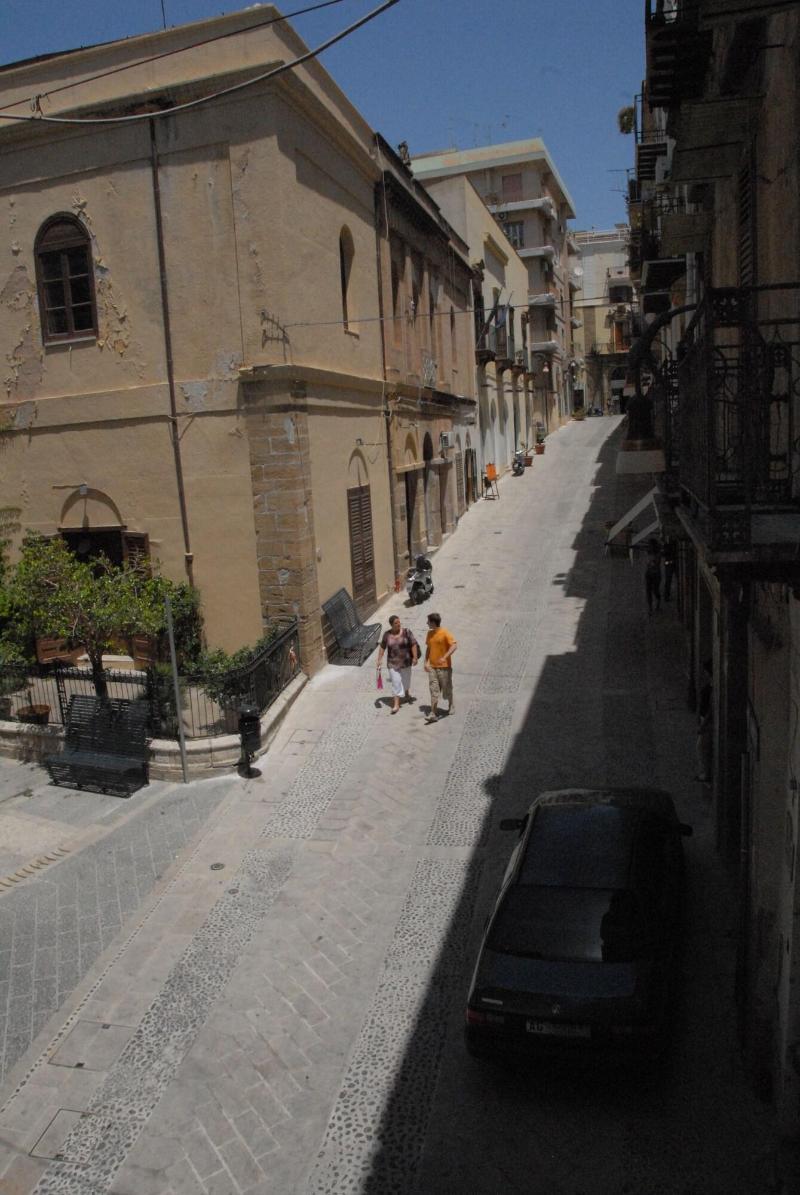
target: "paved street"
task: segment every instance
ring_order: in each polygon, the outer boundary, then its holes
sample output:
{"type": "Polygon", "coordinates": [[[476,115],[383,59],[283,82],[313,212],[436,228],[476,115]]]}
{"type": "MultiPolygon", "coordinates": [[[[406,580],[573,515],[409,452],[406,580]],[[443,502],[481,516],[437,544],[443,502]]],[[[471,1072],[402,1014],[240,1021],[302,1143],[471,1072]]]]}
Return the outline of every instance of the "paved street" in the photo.
{"type": "Polygon", "coordinates": [[[614,475],[618,418],[573,423],[554,435],[524,477],[500,482],[500,501],[478,503],[434,559],[435,594],[429,606],[402,612],[422,639],[427,608],[439,609],[460,644],[454,660],[456,713],[426,726],[426,680],[416,674],[417,704],[390,718],[388,698],[376,694],[374,668],[327,667],[301,693],[254,778],[152,786],[127,802],[51,789],[36,768],[4,766],[0,775],[0,877],[40,858],[29,878],[0,888],[0,1012],[4,1013],[0,1113],[0,1191],[5,1195],[185,1195],[502,1192],[550,1195],[746,1195],[781,1190],[769,1110],[748,1093],[736,1057],[732,999],[735,911],[715,855],[707,797],[692,778],[693,717],[686,710],[681,632],[671,607],[648,620],[639,568],[603,554],[604,524],[624,512],[648,482],[614,475]],[[687,982],[673,1058],[665,1070],[644,1079],[476,1062],[465,1054],[461,1039],[464,996],[480,932],[512,843],[498,822],[521,811],[534,791],[567,784],[654,783],[670,789],[695,832],[688,844],[690,899],[687,982]]]}

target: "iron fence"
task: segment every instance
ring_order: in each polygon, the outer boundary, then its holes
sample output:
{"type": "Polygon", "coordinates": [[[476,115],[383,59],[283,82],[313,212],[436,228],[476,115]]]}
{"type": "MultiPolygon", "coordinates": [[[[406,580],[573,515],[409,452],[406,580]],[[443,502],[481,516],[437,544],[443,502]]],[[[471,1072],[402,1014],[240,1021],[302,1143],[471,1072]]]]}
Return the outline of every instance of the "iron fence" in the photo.
{"type": "MultiPolygon", "coordinates": [[[[238,710],[243,703],[254,705],[262,715],[300,670],[298,627],[293,621],[245,665],[211,679],[200,671],[179,676],[180,718],[185,737],[192,739],[235,733],[238,728],[238,710]]],[[[0,663],[0,719],[43,724],[64,725],[71,695],[95,693],[90,669],[52,664],[18,664],[0,663]]],[[[146,670],[103,670],[108,696],[115,699],[147,701],[149,708],[148,730],[151,737],[178,739],[178,723],[172,674],[168,665],[158,665],[146,670]]]]}

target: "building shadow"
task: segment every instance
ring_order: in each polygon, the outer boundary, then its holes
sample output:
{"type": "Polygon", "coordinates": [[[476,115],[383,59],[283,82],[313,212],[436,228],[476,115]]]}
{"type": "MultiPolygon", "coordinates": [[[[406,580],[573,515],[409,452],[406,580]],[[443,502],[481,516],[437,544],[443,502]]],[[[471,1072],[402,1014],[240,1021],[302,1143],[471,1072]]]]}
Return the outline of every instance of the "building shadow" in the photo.
{"type": "Polygon", "coordinates": [[[616,1195],[648,1191],[694,1193],[761,1191],[772,1129],[768,1110],[756,1103],[741,1078],[736,1041],[733,990],[734,913],[728,885],[715,851],[709,809],[692,777],[693,719],[686,707],[681,627],[672,608],[648,620],[641,563],[604,553],[606,523],[618,519],[652,484],[648,477],[616,477],[615,460],[622,433],[618,428],[599,449],[592,498],[573,545],[575,560],[567,573],[554,573],[551,584],[576,611],[574,637],[546,655],[535,646],[521,684],[533,690],[524,717],[508,749],[502,770],[482,782],[487,802],[449,930],[416,1009],[414,1024],[384,1107],[369,1170],[360,1189],[368,1193],[523,1192],[528,1195],[616,1195]],[[661,1065],[636,1069],[594,1065],[542,1064],[521,1058],[488,1063],[467,1056],[462,1039],[466,994],[484,926],[516,838],[499,821],[520,815],[539,791],[570,786],[647,785],[671,788],[681,818],[696,828],[688,844],[688,906],[684,977],[670,1053],[661,1065]]]}

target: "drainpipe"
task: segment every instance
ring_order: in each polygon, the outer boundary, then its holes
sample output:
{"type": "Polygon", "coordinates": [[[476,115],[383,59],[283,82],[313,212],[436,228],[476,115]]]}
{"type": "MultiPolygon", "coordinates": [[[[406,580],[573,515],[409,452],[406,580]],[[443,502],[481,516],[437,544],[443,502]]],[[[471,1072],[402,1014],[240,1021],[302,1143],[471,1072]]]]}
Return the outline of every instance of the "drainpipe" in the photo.
{"type": "MultiPolygon", "coordinates": [[[[387,366],[382,285],[381,238],[380,231],[380,205],[378,189],[376,186],[375,197],[376,261],[378,288],[378,309],[379,313],[383,384],[382,389],[386,435],[392,545],[395,570],[395,585],[401,574],[399,570],[400,563],[397,537],[396,514],[396,500],[392,457],[391,412],[386,401],[387,366]]],[[[380,163],[380,149],[376,135],[376,149],[380,163]]],[[[389,231],[387,222],[386,234],[388,242],[389,231]]],[[[385,182],[382,175],[381,185],[385,188],[385,182]]]]}
{"type": "Polygon", "coordinates": [[[177,408],[167,278],[167,273],[165,256],[157,142],[155,121],[151,118],[149,123],[151,150],[151,166],[160,284],[165,356],[170,408],[170,432],[173,452],[184,546],[184,563],[188,581],[193,586],[193,554],[191,546],[179,434],[177,420],[177,408]]]}

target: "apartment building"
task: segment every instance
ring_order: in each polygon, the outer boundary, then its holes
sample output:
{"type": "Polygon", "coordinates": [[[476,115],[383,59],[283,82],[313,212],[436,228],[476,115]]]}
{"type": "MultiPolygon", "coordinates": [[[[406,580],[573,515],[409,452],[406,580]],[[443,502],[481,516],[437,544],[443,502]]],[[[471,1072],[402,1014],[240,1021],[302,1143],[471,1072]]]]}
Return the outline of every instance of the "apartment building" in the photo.
{"type": "Polygon", "coordinates": [[[797,447],[800,383],[800,294],[795,265],[800,254],[800,166],[795,115],[800,101],[800,5],[762,0],[649,0],[646,10],[647,75],[637,107],[636,173],[631,183],[632,270],[641,287],[645,327],[635,347],[638,383],[650,404],[667,463],[660,487],[679,534],[680,609],[686,634],[686,668],[696,696],[706,665],[712,677],[712,809],[718,847],[728,866],[739,902],[736,996],[745,1062],[759,1092],[774,1101],[785,1134],[800,1134],[800,827],[798,711],[800,707],[800,477],[797,447]]]}
{"type": "Polygon", "coordinates": [[[575,231],[574,238],[579,250],[582,288],[575,298],[573,319],[575,355],[581,371],[579,376],[584,382],[584,403],[589,409],[598,408],[608,412],[624,412],[626,401],[624,393],[627,368],[627,356],[636,327],[637,315],[628,259],[629,247],[629,227],[623,223],[606,230],[575,231]]]}
{"type": "Polygon", "coordinates": [[[453,227],[457,229],[469,247],[473,273],[472,290],[477,370],[477,392],[480,441],[479,466],[482,472],[491,462],[501,474],[509,469],[515,450],[532,446],[535,439],[535,422],[533,402],[533,377],[528,350],[529,322],[527,303],[528,270],[506,233],[505,226],[494,219],[469,178],[464,175],[456,175],[428,182],[424,185],[453,227]]]}
{"type": "Polygon", "coordinates": [[[468,177],[527,268],[528,340],[528,367],[535,379],[534,394],[537,420],[552,429],[572,415],[575,366],[572,339],[572,299],[581,282],[575,244],[570,242],[567,224],[575,216],[573,202],[543,141],[534,139],[463,150],[451,150],[413,158],[413,173],[425,184],[456,176],[468,177]]]}

